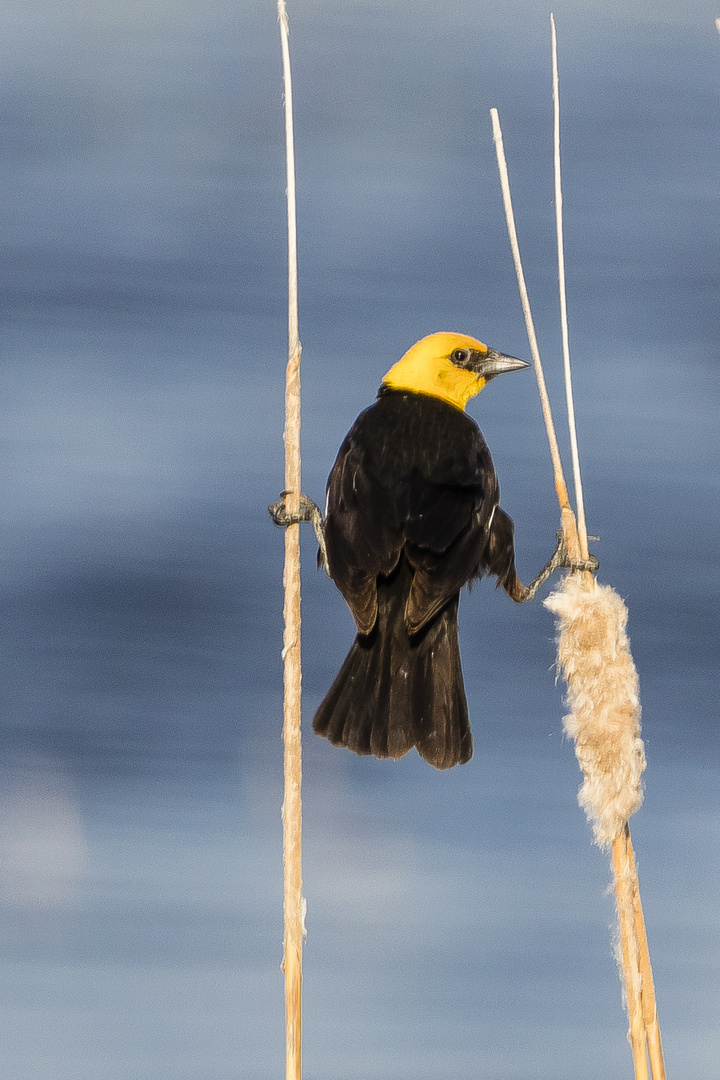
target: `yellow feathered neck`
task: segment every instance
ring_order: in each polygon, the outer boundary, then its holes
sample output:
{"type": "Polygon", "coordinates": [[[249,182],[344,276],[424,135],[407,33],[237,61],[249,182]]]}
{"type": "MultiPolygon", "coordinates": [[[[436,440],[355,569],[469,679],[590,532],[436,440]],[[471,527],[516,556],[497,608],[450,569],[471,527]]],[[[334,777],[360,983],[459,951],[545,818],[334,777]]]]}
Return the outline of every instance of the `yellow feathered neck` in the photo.
{"type": "Polygon", "coordinates": [[[473,396],[480,392],[486,384],[486,380],[470,371],[457,367],[449,358],[455,349],[471,349],[487,353],[487,345],[469,336],[452,333],[436,333],[420,340],[388,371],[382,383],[391,389],[404,390],[434,396],[462,410],[473,396]]]}

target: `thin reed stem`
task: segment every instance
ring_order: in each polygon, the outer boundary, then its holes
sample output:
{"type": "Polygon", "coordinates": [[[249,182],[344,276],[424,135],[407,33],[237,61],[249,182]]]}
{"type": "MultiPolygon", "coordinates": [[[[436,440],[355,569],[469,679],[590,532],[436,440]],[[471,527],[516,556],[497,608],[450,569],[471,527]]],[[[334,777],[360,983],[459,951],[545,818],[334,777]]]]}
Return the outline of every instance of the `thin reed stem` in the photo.
{"type": "Polygon", "coordinates": [[[493,108],[490,112],[507,226],[534,368],[538,385],[552,462],[557,496],[560,505],[562,525],[570,555],[574,558],[579,558],[579,545],[575,518],[570,504],[548,395],[524,275],[517,236],[501,127],[497,109],[493,108]]]}
{"type": "Polygon", "coordinates": [[[646,1032],[652,1080],[666,1080],[666,1076],[660,1029],[658,1020],[653,976],[647,939],[632,842],[628,825],[626,825],[625,836],[628,863],[633,885],[634,922],[638,946],[638,956],[641,979],[641,992],[643,1015],[646,1032]]]}
{"type": "MultiPolygon", "coordinates": [[[[633,856],[628,823],[614,841],[612,847],[622,965],[630,1022],[630,1035],[636,1080],[648,1080],[646,1037],[653,1070],[652,1080],[665,1080],[651,971],[637,876],[633,856]]],[[[491,118],[508,231],[533,362],[536,373],[555,476],[555,484],[570,557],[587,557],[587,535],[583,510],[581,540],[569,501],[523,272],[515,223],[501,129],[497,109],[491,109],[491,118]]],[[[559,107],[555,24],[551,15],[553,44],[553,77],[555,116],[555,168],[558,259],[563,330],[563,347],[576,491],[579,495],[578,508],[582,507],[582,493],[573,404],[568,341],[562,227],[562,206],[559,145],[559,107]]]]}
{"type": "Polygon", "coordinates": [[[641,977],[639,968],[638,945],[634,927],[634,912],[633,899],[634,885],[629,866],[625,831],[621,832],[613,841],[612,852],[616,889],[618,920],[620,933],[621,955],[630,1027],[629,1038],[631,1045],[636,1080],[648,1080],[648,1071],[646,1051],[646,1036],[641,997],[641,977]]]}
{"type": "Polygon", "coordinates": [[[554,17],[551,12],[553,101],[554,105],[554,171],[559,293],[560,303],[563,359],[567,407],[577,514],[578,533],[581,555],[587,560],[589,552],[575,417],[570,359],[566,293],[561,172],[560,138],[559,86],[557,55],[557,39],[554,17]]]}
{"type": "MultiPolygon", "coordinates": [[[[304,904],[302,895],[301,714],[301,631],[299,526],[296,522],[285,529],[284,616],[283,658],[284,664],[284,800],[282,809],[284,866],[284,959],[286,1014],[286,1080],[301,1080],[302,1070],[302,1008],[302,955],[304,920],[304,904]]],[[[278,0],[278,15],[281,33],[284,85],[287,178],[288,262],[288,356],[285,398],[285,487],[289,514],[298,514],[301,486],[300,425],[300,364],[301,348],[298,331],[297,244],[293,115],[288,21],[285,0],[278,0]]]]}
{"type": "MultiPolygon", "coordinates": [[[[556,26],[554,16],[551,12],[552,71],[554,116],[554,167],[558,270],[564,369],[568,418],[577,509],[579,542],[583,557],[588,558],[588,544],[575,417],[570,359],[566,296],[561,171],[559,87],[556,26]]],[[[624,862],[627,874],[632,884],[634,945],[625,951],[636,953],[639,967],[642,1014],[653,1080],[666,1080],[651,964],[629,825],[626,822],[623,841],[626,847],[624,862]]],[[[616,877],[619,912],[621,901],[621,889],[616,877]]],[[[629,912],[627,922],[629,929],[629,912]]]]}

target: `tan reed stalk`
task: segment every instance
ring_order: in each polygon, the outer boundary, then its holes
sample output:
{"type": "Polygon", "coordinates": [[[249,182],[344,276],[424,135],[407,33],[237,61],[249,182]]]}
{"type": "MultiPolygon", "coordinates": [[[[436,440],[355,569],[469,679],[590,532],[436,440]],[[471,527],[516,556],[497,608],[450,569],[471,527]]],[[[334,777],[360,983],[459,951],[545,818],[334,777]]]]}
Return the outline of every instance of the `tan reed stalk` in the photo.
{"type": "MultiPolygon", "coordinates": [[[[284,615],[283,661],[284,665],[284,800],[282,809],[284,866],[284,958],[286,1017],[286,1080],[301,1080],[302,1070],[301,1046],[302,956],[304,921],[301,854],[302,832],[301,777],[301,633],[299,524],[295,523],[285,528],[284,615]]],[[[300,424],[300,364],[301,348],[298,329],[297,253],[294,141],[288,18],[285,0],[278,0],[278,14],[281,36],[284,84],[287,179],[288,263],[288,361],[286,371],[285,412],[285,475],[286,505],[289,515],[298,514],[301,485],[300,424]]]]}
{"type": "MultiPolygon", "coordinates": [[[[640,989],[639,947],[635,929],[636,906],[633,898],[639,887],[631,880],[628,856],[628,844],[620,830],[621,825],[627,828],[627,817],[639,806],[642,797],[639,778],[644,767],[644,757],[639,732],[637,696],[633,696],[633,680],[637,678],[628,648],[620,648],[623,689],[628,695],[620,704],[621,725],[625,725],[623,745],[629,755],[624,759],[616,753],[598,753],[598,736],[593,732],[582,748],[584,758],[581,763],[586,774],[584,789],[586,809],[593,810],[600,786],[604,813],[612,821],[610,839],[614,840],[613,852],[621,945],[621,955],[630,1019],[630,1033],[637,1080],[647,1080],[647,1062],[645,1054],[645,1031],[640,989]],[[617,803],[624,804],[625,813],[618,818],[617,803]],[[623,790],[617,791],[618,779],[623,790]]],[[[572,558],[587,557],[587,538],[585,533],[583,551],[568,497],[520,258],[501,129],[497,109],[492,109],[491,116],[508,231],[533,361],[536,372],[555,476],[555,483],[568,550],[572,558]]],[[[618,596],[620,610],[606,587],[598,609],[600,636],[615,637],[619,645],[624,645],[624,606],[618,596]]],[[[589,574],[582,574],[578,589],[589,597],[598,587],[589,574]]],[[[569,653],[579,645],[587,652],[589,642],[577,636],[564,642],[569,653]]],[[[570,686],[576,674],[566,657],[562,664],[570,686]]],[[[579,732],[570,729],[566,719],[566,728],[576,739],[576,749],[580,754],[579,732]]],[[[582,615],[582,597],[577,594],[574,613],[582,615]]],[[[587,683],[596,673],[586,670],[581,675],[587,683]]],[[[612,719],[604,738],[615,734],[612,719]]],[[[581,490],[579,464],[575,472],[576,482],[581,490]]],[[[556,605],[552,610],[560,611],[561,600],[556,605]]],[[[586,722],[584,736],[589,737],[586,722]]],[[[577,454],[577,439],[573,451],[577,454]]]]}
{"type": "Polygon", "coordinates": [[[629,1038],[631,1045],[636,1080],[648,1080],[646,1048],[646,1035],[641,997],[641,979],[637,940],[634,928],[633,887],[624,832],[613,841],[612,854],[615,880],[622,965],[625,976],[625,988],[630,1025],[629,1038]]]}
{"type": "MultiPolygon", "coordinates": [[[[666,1080],[652,971],[629,824],[625,821],[624,827],[613,839],[613,861],[623,957],[628,954],[631,966],[622,961],[626,980],[635,978],[636,958],[640,977],[640,997],[627,995],[634,1057],[640,1060],[645,1069],[645,1041],[646,1037],[653,1080],[666,1080]],[[640,1035],[641,1025],[636,1014],[641,1009],[645,1031],[640,1035]],[[627,878],[631,883],[631,897],[624,884],[627,878]],[[642,1038],[642,1052],[635,1043],[642,1038]],[[631,902],[633,917],[630,921],[631,902]]],[[[559,82],[557,52],[557,36],[554,16],[551,12],[551,28],[554,122],[554,168],[559,291],[567,408],[576,497],[580,548],[584,559],[589,554],[575,417],[569,348],[564,255],[560,140],[559,82]]],[[[632,665],[628,646],[628,659],[632,665]]]]}
{"type": "Polygon", "coordinates": [[[660,1028],[658,1020],[653,977],[646,932],[633,849],[630,834],[629,825],[626,824],[624,835],[626,843],[628,865],[633,883],[633,901],[635,916],[635,928],[638,945],[638,954],[641,979],[641,995],[644,1021],[646,1032],[652,1080],[666,1080],[666,1076],[660,1028]]]}
{"type": "Polygon", "coordinates": [[[582,558],[587,559],[589,553],[575,419],[570,360],[565,275],[560,154],[559,91],[559,82],[557,60],[557,41],[554,17],[551,12],[553,93],[554,111],[554,157],[555,203],[562,341],[566,396],[571,446],[579,541],[582,558]]]}
{"type": "Polygon", "coordinates": [[[576,559],[580,557],[579,543],[575,518],[570,504],[548,395],[524,276],[516,230],[501,128],[497,108],[490,111],[507,226],[534,368],[538,385],[553,467],[556,491],[560,506],[562,527],[570,555],[576,559]]]}

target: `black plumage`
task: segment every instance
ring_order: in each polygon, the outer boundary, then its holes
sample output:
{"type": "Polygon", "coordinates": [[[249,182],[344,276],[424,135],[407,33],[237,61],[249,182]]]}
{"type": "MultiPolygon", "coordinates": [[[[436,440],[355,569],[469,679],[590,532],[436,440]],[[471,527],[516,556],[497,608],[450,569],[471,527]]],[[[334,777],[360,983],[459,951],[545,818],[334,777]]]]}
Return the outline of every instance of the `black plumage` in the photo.
{"type": "Polygon", "coordinates": [[[499,488],[490,452],[476,423],[460,409],[432,395],[388,388],[384,384],[375,403],[358,417],[341,447],[328,481],[325,535],[329,572],[353,612],[358,634],[337,677],[316,714],[313,727],[317,733],[360,754],[399,758],[414,746],[434,767],[445,768],[468,761],[473,752],[457,637],[457,614],[460,589],[485,574],[495,575],[512,598],[520,601],[525,591],[515,572],[512,520],[498,507],[499,488]]]}

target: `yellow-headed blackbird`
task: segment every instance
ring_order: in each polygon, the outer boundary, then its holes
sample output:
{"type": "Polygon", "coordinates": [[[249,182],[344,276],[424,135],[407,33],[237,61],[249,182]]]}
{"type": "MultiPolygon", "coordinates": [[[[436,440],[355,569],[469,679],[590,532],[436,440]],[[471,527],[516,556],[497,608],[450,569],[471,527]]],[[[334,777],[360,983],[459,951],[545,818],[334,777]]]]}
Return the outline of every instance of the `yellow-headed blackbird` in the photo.
{"type": "MultiPolygon", "coordinates": [[[[468,582],[492,574],[515,602],[527,601],[555,567],[568,564],[562,546],[529,588],[522,585],[515,572],[513,522],[499,507],[499,487],[490,452],[476,423],[464,412],[467,402],[498,374],[529,367],[524,361],[497,352],[469,336],[438,332],[417,342],[384,377],[376,402],[359,415],[341,446],[328,480],[324,538],[327,569],[351,609],[358,633],[344,664],[313,719],[314,732],[361,755],[400,758],[414,746],[427,761],[440,770],[469,761],[473,750],[458,644],[457,615],[460,589],[468,582]]],[[[313,518],[321,541],[319,510],[303,496],[300,519],[313,518]]],[[[270,508],[278,525],[290,523],[280,502],[270,508]]]]}

